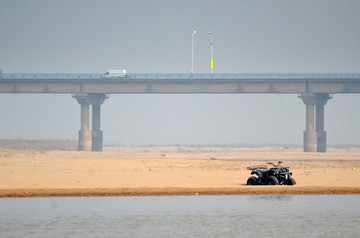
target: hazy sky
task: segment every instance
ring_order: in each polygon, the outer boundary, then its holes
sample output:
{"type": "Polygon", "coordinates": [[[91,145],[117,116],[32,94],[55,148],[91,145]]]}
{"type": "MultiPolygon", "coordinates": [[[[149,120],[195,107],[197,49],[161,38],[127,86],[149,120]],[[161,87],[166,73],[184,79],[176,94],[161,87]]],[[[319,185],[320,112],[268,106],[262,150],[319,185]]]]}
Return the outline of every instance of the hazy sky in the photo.
{"type": "MultiPolygon", "coordinates": [[[[30,0],[0,0],[0,68],[5,72],[36,72],[41,73],[104,72],[109,69],[125,69],[132,73],[148,72],[159,73],[190,73],[191,51],[191,37],[193,30],[197,30],[195,37],[194,72],[210,72],[210,41],[208,30],[214,35],[214,72],[360,72],[360,1],[303,0],[299,1],[281,0],[217,1],[205,0],[179,1],[113,0],[64,0],[60,1],[30,0]]],[[[293,144],[302,145],[305,126],[305,106],[296,95],[257,94],[217,95],[118,95],[112,94],[102,107],[101,123],[105,144],[117,144],[124,143],[136,145],[151,144],[293,144]]],[[[62,94],[54,95],[0,94],[0,139],[18,138],[33,139],[77,139],[80,126],[80,105],[70,95],[62,94]]],[[[360,94],[347,95],[334,95],[325,108],[325,126],[328,144],[360,144],[360,94]]]]}

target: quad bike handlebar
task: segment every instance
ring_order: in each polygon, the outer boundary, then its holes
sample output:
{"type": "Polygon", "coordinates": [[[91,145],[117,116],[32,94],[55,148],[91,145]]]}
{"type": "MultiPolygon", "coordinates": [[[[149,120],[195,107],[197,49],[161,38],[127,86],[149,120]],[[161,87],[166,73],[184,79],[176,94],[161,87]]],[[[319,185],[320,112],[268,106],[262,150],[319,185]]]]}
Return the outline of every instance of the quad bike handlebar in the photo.
{"type": "Polygon", "coordinates": [[[277,168],[281,167],[281,165],[283,162],[282,161],[278,161],[277,165],[273,164],[275,163],[269,162],[265,164],[267,164],[271,165],[277,168]]]}

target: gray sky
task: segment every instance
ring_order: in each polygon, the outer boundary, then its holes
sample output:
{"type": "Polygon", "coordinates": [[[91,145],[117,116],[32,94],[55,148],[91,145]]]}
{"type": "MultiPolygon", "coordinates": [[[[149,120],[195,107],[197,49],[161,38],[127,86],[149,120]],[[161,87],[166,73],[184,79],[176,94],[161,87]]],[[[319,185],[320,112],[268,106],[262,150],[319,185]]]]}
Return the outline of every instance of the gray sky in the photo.
{"type": "MultiPolygon", "coordinates": [[[[104,72],[109,69],[125,69],[132,73],[150,72],[157,73],[186,73],[190,71],[191,53],[191,35],[194,29],[198,32],[195,37],[194,72],[210,72],[210,47],[208,31],[212,31],[214,38],[214,72],[359,72],[360,54],[359,1],[340,0],[262,1],[213,1],[209,0],[189,1],[156,1],[134,0],[124,1],[64,0],[60,1],[30,0],[0,0],[0,68],[5,72],[71,73],[104,72]]],[[[238,144],[302,144],[305,125],[305,107],[297,95],[284,95],[240,94],[236,95],[111,95],[102,107],[102,126],[105,144],[238,144]]],[[[33,139],[77,139],[80,126],[80,105],[69,95],[19,95],[0,94],[0,139],[18,138],[33,139]]],[[[360,95],[334,95],[325,108],[325,127],[328,144],[360,144],[360,114],[359,105],[360,95]]]]}

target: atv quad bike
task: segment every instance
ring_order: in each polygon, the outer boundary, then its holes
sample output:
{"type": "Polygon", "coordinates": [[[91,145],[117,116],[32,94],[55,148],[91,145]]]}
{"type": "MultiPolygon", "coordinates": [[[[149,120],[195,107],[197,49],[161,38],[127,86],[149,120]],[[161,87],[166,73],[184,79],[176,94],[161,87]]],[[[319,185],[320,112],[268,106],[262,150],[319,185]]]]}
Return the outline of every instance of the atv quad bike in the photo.
{"type": "Polygon", "coordinates": [[[296,181],[291,177],[293,172],[289,172],[289,167],[283,167],[281,166],[281,162],[280,160],[276,166],[274,163],[268,163],[266,164],[273,166],[270,168],[268,168],[267,165],[251,166],[246,168],[251,171],[251,175],[254,175],[250,177],[249,177],[247,181],[247,185],[295,185],[296,181]]]}

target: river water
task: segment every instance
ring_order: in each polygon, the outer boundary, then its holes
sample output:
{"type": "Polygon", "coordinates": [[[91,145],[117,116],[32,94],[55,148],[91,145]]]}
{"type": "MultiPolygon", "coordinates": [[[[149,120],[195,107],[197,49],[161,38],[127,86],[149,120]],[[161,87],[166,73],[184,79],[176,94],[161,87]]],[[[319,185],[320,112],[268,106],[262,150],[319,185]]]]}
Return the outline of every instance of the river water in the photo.
{"type": "Polygon", "coordinates": [[[360,237],[360,195],[237,195],[235,196],[154,196],[132,197],[57,197],[35,198],[0,198],[0,237],[263,237],[360,237]]]}

